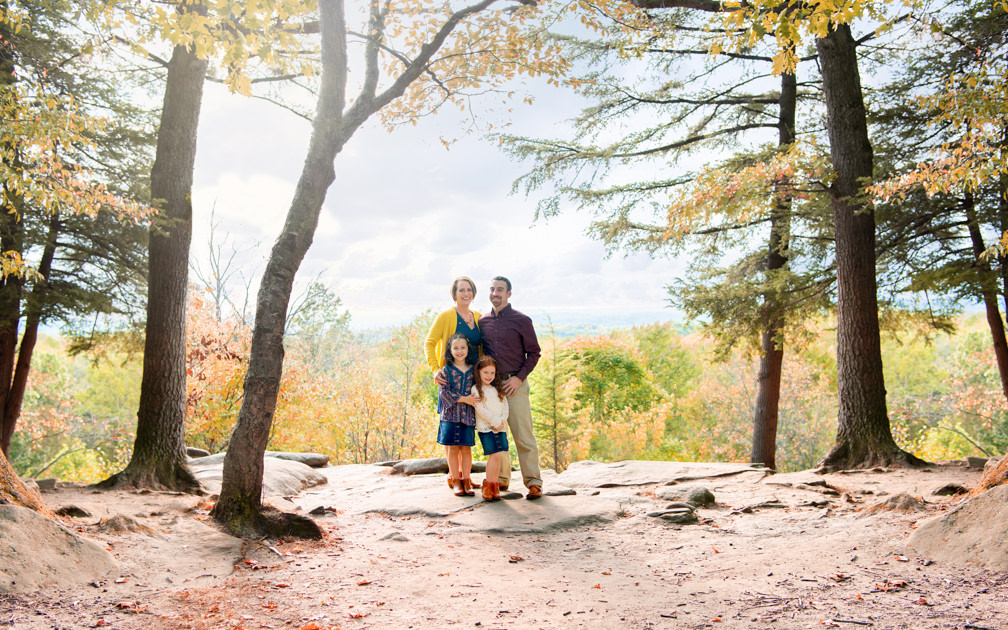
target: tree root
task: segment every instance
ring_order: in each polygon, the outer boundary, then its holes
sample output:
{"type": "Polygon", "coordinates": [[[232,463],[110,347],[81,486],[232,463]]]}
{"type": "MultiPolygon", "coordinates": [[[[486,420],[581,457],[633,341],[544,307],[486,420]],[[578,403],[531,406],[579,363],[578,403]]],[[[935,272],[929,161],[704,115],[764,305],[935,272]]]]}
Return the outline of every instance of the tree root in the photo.
{"type": "Polygon", "coordinates": [[[253,538],[266,537],[273,538],[290,537],[315,540],[323,538],[323,533],[320,527],[313,519],[304,516],[279,511],[274,508],[266,507],[258,511],[242,511],[237,514],[219,514],[216,506],[210,514],[232,534],[244,538],[253,538]]]}
{"type": "Polygon", "coordinates": [[[176,464],[168,470],[161,468],[135,466],[131,464],[127,468],[94,485],[95,488],[106,490],[117,489],[144,489],[158,491],[173,491],[201,495],[206,493],[190,469],[183,464],[176,464]]]}
{"type": "Polygon", "coordinates": [[[976,496],[990,489],[1003,484],[1008,483],[1008,453],[1001,460],[998,465],[986,472],[976,487],[969,494],[970,497],[976,496]]]}
{"type": "Polygon", "coordinates": [[[818,464],[817,471],[821,473],[837,472],[843,470],[858,470],[882,467],[919,468],[930,466],[929,462],[921,459],[911,453],[901,449],[893,444],[890,448],[878,447],[861,447],[854,453],[847,441],[836,444],[818,464]]]}

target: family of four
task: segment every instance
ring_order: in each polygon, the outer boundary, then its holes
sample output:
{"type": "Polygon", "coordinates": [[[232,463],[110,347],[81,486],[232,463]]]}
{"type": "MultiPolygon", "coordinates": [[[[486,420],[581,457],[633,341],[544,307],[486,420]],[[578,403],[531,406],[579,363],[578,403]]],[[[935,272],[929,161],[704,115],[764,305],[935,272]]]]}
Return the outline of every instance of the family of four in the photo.
{"type": "Polygon", "coordinates": [[[481,491],[484,501],[500,499],[500,491],[509,489],[511,469],[507,428],[513,438],[528,499],[533,500],[543,496],[538,449],[534,435],[527,379],[539,360],[540,349],[531,319],[510,306],[511,282],[500,275],[491,281],[489,299],[493,310],[484,316],[471,308],[477,287],[469,277],[461,276],[453,281],[450,291],[456,306],[440,314],[432,325],[425,343],[426,358],[439,388],[438,412],[440,417],[437,442],[445,447],[449,470],[448,483],[457,496],[475,495],[471,477],[472,450],[477,432],[487,461],[486,472],[481,491]]]}

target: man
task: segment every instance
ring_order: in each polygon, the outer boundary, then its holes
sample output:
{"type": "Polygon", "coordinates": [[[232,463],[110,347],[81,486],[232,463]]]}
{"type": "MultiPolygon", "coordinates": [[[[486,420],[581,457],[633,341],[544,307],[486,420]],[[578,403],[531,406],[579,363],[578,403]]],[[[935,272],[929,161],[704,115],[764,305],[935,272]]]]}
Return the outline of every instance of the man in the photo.
{"type": "MultiPolygon", "coordinates": [[[[508,424],[517,453],[524,484],[529,491],[525,499],[534,500],[542,497],[542,482],[539,464],[539,453],[534,434],[527,378],[538,362],[541,352],[531,319],[524,314],[513,309],[509,302],[511,295],[511,283],[506,277],[498,276],[491,281],[489,297],[493,310],[481,318],[479,324],[484,352],[497,360],[504,392],[508,396],[509,410],[508,424]]],[[[501,489],[506,490],[510,485],[511,467],[505,464],[500,471],[498,479],[501,489]]]]}

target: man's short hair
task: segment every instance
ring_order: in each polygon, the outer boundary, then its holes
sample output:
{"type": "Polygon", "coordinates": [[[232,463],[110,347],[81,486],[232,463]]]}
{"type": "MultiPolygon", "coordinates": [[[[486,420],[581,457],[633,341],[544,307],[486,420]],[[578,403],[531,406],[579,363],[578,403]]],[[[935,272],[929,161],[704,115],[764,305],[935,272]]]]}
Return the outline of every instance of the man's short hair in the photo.
{"type": "Polygon", "coordinates": [[[512,286],[510,281],[508,278],[501,276],[497,276],[492,279],[492,281],[500,281],[506,283],[507,291],[510,292],[512,291],[512,286]]]}

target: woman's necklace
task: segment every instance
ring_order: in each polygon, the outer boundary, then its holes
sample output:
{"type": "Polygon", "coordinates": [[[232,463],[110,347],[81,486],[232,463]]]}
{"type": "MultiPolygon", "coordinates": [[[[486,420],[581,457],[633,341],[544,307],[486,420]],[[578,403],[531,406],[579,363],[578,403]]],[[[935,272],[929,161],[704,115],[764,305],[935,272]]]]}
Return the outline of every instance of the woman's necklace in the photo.
{"type": "Polygon", "coordinates": [[[460,311],[456,310],[459,314],[467,324],[471,326],[474,322],[474,318],[472,312],[468,311],[464,314],[460,311]]]}

